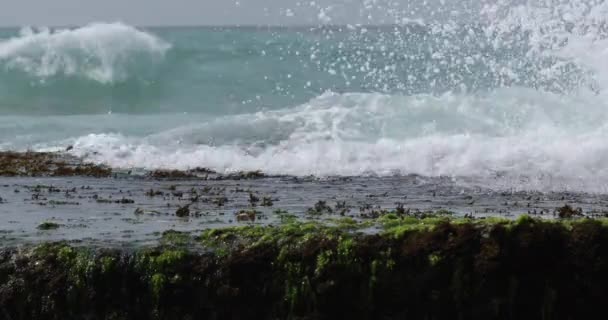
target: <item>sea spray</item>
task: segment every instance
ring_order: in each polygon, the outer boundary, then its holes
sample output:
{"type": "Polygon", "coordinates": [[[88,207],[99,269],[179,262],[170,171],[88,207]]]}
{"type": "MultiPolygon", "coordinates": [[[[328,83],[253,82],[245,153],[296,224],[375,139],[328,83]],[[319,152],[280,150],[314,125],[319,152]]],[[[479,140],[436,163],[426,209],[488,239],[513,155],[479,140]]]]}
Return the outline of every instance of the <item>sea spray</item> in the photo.
{"type": "MultiPolygon", "coordinates": [[[[475,178],[502,187],[527,185],[531,188],[546,189],[556,185],[565,189],[592,191],[605,190],[608,158],[605,92],[608,70],[604,62],[608,44],[603,3],[572,1],[556,4],[532,1],[524,4],[482,3],[473,22],[450,19],[412,22],[395,10],[395,23],[380,26],[364,25],[293,27],[134,28],[123,24],[99,24],[61,31],[50,30],[1,36],[0,48],[16,47],[29,49],[0,50],[0,65],[0,82],[7,84],[0,89],[0,147],[4,149],[62,150],[68,145],[73,145],[72,153],[92,161],[125,168],[177,168],[206,167],[219,171],[262,170],[269,173],[301,175],[379,175],[408,174],[475,178]],[[102,34],[101,41],[83,41],[88,34],[102,34]],[[43,51],[37,39],[43,39],[50,51],[43,51]],[[20,56],[31,57],[28,63],[16,62],[20,56]]],[[[336,9],[322,10],[329,22],[336,9]]]]}

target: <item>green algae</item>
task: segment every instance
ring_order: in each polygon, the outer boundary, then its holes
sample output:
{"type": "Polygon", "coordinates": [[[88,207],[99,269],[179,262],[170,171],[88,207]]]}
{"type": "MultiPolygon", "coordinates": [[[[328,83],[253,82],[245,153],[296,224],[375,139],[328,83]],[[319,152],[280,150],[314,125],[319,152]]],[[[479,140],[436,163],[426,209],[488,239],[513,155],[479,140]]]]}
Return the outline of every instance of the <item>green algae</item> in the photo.
{"type": "Polygon", "coordinates": [[[329,264],[331,261],[334,254],[334,252],[330,250],[326,250],[317,255],[317,260],[316,264],[315,273],[316,275],[320,275],[323,271],[329,264]]]}
{"type": "Polygon", "coordinates": [[[157,273],[151,276],[150,283],[151,289],[154,297],[157,301],[160,297],[160,295],[166,284],[167,280],[166,276],[163,274],[157,273]]]}
{"type": "Polygon", "coordinates": [[[192,241],[192,237],[189,233],[185,232],[181,232],[173,230],[168,230],[163,232],[159,241],[161,245],[166,246],[176,246],[181,247],[189,245],[192,241]]]}
{"type": "Polygon", "coordinates": [[[574,219],[549,221],[523,216],[516,220],[451,218],[444,216],[413,217],[408,215],[388,214],[372,221],[360,221],[348,218],[325,221],[292,221],[273,226],[251,225],[204,231],[197,237],[174,231],[164,232],[159,248],[142,248],[131,252],[75,247],[65,243],[43,244],[27,250],[0,256],[0,301],[4,302],[6,313],[13,319],[48,319],[85,318],[106,319],[110,317],[159,319],[194,318],[349,318],[353,319],[402,318],[449,319],[455,317],[471,319],[535,317],[539,318],[584,317],[597,309],[608,290],[602,285],[608,282],[608,220],[574,219]],[[212,251],[196,252],[189,250],[194,241],[212,251]],[[363,232],[370,224],[378,228],[376,233],[363,232]],[[577,305],[563,302],[577,300],[577,305]]]}
{"type": "Polygon", "coordinates": [[[117,260],[115,257],[107,256],[105,256],[100,258],[101,267],[101,271],[102,273],[106,273],[111,271],[115,269],[117,260]]]}

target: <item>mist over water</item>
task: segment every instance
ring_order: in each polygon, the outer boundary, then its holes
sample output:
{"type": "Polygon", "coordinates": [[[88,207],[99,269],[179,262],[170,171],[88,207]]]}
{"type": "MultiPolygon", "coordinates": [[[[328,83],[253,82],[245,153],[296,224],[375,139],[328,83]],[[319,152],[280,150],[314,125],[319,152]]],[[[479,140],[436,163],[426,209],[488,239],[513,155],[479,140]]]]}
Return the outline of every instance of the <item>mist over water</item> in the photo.
{"type": "MultiPolygon", "coordinates": [[[[405,19],[403,12],[395,12],[394,24],[379,26],[252,27],[138,28],[119,23],[99,23],[72,29],[0,30],[0,148],[7,150],[61,150],[73,144],[73,154],[116,167],[163,168],[206,167],[220,171],[257,170],[279,174],[308,175],[376,175],[413,174],[473,179],[498,188],[605,192],[608,187],[607,107],[608,62],[608,5],[600,1],[535,1],[526,3],[496,2],[481,5],[476,23],[445,19],[440,23],[405,19]]],[[[331,20],[331,10],[319,9],[320,19],[331,20]]]]}

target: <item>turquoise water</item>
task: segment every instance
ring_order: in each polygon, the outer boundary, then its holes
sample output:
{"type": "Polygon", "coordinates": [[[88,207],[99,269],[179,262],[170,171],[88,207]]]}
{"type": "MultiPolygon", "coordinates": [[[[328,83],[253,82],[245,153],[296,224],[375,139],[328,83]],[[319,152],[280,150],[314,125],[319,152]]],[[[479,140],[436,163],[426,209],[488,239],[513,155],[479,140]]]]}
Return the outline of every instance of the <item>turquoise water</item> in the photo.
{"type": "Polygon", "coordinates": [[[302,104],[328,91],[339,93],[438,94],[449,92],[474,92],[503,87],[521,86],[558,92],[579,88],[583,72],[574,64],[559,67],[572,69],[571,74],[545,75],[547,65],[557,65],[554,57],[528,56],[531,44],[525,32],[513,32],[501,36],[507,38],[504,43],[494,44],[497,32],[486,34],[483,27],[464,25],[454,32],[433,31],[431,27],[420,25],[381,27],[215,28],[137,28],[116,24],[97,24],[70,30],[3,30],[0,35],[3,40],[0,51],[0,110],[1,114],[57,115],[115,113],[139,114],[189,112],[221,115],[283,108],[302,104]],[[507,67],[510,73],[502,72],[496,68],[507,67]]]}
{"type": "Polygon", "coordinates": [[[73,154],[116,167],[165,168],[208,167],[219,171],[262,170],[273,173],[301,175],[367,175],[418,174],[428,176],[482,176],[492,181],[509,177],[508,183],[520,186],[534,182],[537,189],[558,181],[567,188],[601,191],[606,185],[608,156],[605,87],[608,69],[604,62],[608,43],[594,11],[583,11],[567,19],[558,13],[538,14],[543,8],[529,7],[522,12],[514,9],[476,24],[406,24],[390,26],[242,27],[140,28],[119,23],[100,23],[68,29],[4,29],[0,31],[0,150],[62,150],[73,144],[73,154]]]}

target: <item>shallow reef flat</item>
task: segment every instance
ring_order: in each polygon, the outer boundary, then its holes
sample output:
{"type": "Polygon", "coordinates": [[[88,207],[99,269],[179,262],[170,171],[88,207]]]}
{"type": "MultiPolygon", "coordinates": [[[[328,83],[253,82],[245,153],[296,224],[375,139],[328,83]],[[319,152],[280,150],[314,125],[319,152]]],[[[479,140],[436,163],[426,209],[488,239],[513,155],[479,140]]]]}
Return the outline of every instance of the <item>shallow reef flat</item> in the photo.
{"type": "Polygon", "coordinates": [[[565,192],[545,192],[508,189],[492,189],[465,180],[441,177],[403,176],[314,177],[270,176],[260,172],[242,172],[218,173],[208,169],[198,168],[184,171],[172,170],[120,170],[83,162],[79,159],[63,153],[24,153],[0,152],[0,239],[6,246],[51,241],[68,241],[76,245],[97,245],[107,247],[134,247],[156,245],[160,234],[169,230],[194,233],[209,229],[251,225],[258,226],[276,224],[289,215],[306,222],[323,222],[345,217],[363,223],[394,212],[414,217],[441,213],[456,217],[470,217],[478,219],[495,217],[515,219],[523,214],[551,220],[560,216],[558,209],[567,205],[572,209],[570,215],[590,218],[607,216],[608,212],[608,194],[565,192]]]}
{"type": "Polygon", "coordinates": [[[418,218],[390,214],[375,221],[377,232],[368,233],[369,223],[359,223],[348,218],[338,219],[333,225],[311,222],[286,221],[276,226],[245,226],[203,231],[194,235],[175,232],[164,232],[159,247],[131,250],[79,247],[60,242],[0,249],[0,314],[5,319],[367,319],[559,319],[588,318],[603,312],[603,302],[608,294],[608,226],[605,220],[584,219],[557,221],[545,221],[524,216],[516,220],[495,219],[475,220],[434,216],[418,218]],[[205,250],[192,250],[195,245],[205,250]]]}
{"type": "Polygon", "coordinates": [[[222,174],[201,168],[185,171],[125,171],[81,163],[78,159],[60,154],[4,154],[0,177],[0,319],[424,319],[561,319],[588,318],[602,312],[602,303],[608,295],[608,196],[599,194],[505,190],[492,190],[452,179],[411,176],[377,177],[308,177],[268,176],[259,172],[222,174]]]}

